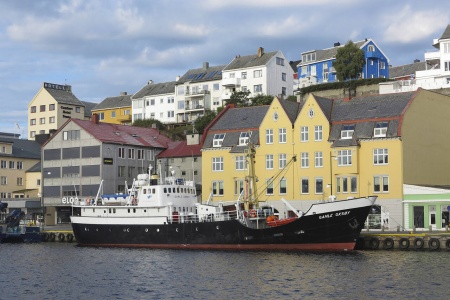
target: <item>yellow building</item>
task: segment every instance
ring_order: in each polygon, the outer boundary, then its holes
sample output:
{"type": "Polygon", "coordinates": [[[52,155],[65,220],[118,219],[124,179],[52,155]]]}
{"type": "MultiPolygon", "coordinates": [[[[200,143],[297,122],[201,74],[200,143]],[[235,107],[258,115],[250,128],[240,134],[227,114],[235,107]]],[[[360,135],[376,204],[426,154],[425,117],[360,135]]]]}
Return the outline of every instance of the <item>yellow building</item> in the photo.
{"type": "Polygon", "coordinates": [[[131,102],[131,95],[127,95],[126,92],[122,92],[119,96],[106,98],[92,109],[92,113],[97,113],[101,122],[116,124],[127,125],[131,125],[132,119],[131,111],[132,107],[131,102]]]}
{"type": "Polygon", "coordinates": [[[85,119],[90,119],[91,114],[91,110],[97,103],[81,101],[72,93],[72,89],[70,85],[61,85],[44,82],[38,93],[33,98],[28,105],[28,139],[34,140],[36,135],[43,134],[50,134],[54,132],[70,118],[85,119]]]}
{"type": "MultiPolygon", "coordinates": [[[[215,119],[205,131],[202,151],[203,171],[203,201],[212,194],[215,201],[237,199],[241,190],[246,188],[245,176],[249,173],[246,167],[245,138],[246,134],[250,135],[249,140],[255,144],[255,173],[258,180],[254,189],[259,200],[273,206],[281,212],[289,214],[289,210],[280,199],[284,198],[297,209],[304,210],[317,201],[331,201],[371,195],[378,195],[377,205],[369,217],[369,226],[376,229],[401,227],[410,228],[416,225],[413,220],[427,218],[427,209],[415,209],[403,196],[405,184],[450,185],[450,158],[446,158],[446,150],[450,149],[448,118],[450,114],[450,97],[421,89],[415,92],[357,97],[350,99],[330,99],[314,96],[301,103],[293,103],[275,98],[270,107],[227,108],[215,119]]],[[[440,213],[450,204],[450,200],[433,207],[436,211],[434,220],[430,216],[430,222],[441,223],[440,213]]],[[[415,201],[414,206],[427,205],[415,201]]]]}

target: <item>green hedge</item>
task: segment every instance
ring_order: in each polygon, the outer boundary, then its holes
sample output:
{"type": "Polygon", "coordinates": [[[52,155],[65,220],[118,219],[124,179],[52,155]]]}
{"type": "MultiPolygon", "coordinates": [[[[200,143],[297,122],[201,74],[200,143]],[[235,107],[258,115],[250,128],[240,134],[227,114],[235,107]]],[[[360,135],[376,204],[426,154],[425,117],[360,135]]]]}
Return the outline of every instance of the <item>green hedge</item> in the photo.
{"type": "Polygon", "coordinates": [[[371,85],[376,84],[383,82],[393,81],[392,79],[384,78],[373,78],[369,79],[361,79],[349,81],[341,82],[324,83],[318,84],[313,85],[306,87],[300,89],[300,95],[303,95],[320,91],[336,89],[351,89],[355,90],[359,86],[371,85]]]}

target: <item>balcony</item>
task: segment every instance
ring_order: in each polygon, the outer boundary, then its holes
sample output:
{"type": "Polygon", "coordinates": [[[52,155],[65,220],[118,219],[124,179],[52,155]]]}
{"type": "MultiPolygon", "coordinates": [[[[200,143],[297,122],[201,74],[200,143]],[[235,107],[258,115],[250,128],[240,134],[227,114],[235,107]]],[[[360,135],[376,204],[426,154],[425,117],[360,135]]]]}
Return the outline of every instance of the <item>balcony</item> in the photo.
{"type": "Polygon", "coordinates": [[[186,105],[185,107],[185,111],[192,111],[203,110],[206,108],[202,105],[186,105]]]}
{"type": "Polygon", "coordinates": [[[203,97],[208,94],[210,94],[211,93],[207,90],[193,90],[191,91],[186,91],[185,96],[186,98],[203,97]]]}
{"type": "Polygon", "coordinates": [[[227,87],[237,87],[241,85],[241,79],[239,78],[223,78],[222,81],[222,86],[227,87]]]}
{"type": "Polygon", "coordinates": [[[377,59],[381,58],[381,54],[377,52],[366,52],[365,54],[366,58],[377,58],[377,59]]]}
{"type": "Polygon", "coordinates": [[[425,56],[425,61],[426,61],[440,60],[440,52],[438,51],[433,51],[431,52],[426,52],[424,56],[425,56]]]}

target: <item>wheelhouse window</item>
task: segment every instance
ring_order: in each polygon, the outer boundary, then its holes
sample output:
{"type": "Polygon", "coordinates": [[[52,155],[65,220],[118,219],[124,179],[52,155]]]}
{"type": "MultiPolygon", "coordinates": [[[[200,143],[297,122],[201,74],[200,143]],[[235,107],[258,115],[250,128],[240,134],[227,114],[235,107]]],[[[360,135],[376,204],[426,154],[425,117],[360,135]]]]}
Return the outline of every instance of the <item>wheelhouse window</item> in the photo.
{"type": "Polygon", "coordinates": [[[214,134],[213,141],[213,147],[221,147],[224,139],[225,138],[225,134],[223,133],[219,134],[214,134]]]}
{"type": "Polygon", "coordinates": [[[341,131],[341,139],[351,139],[353,135],[355,127],[355,125],[353,124],[351,125],[343,125],[341,131]]]}
{"type": "Polygon", "coordinates": [[[387,130],[388,126],[388,122],[378,122],[375,124],[374,131],[374,137],[386,137],[387,130]]]}

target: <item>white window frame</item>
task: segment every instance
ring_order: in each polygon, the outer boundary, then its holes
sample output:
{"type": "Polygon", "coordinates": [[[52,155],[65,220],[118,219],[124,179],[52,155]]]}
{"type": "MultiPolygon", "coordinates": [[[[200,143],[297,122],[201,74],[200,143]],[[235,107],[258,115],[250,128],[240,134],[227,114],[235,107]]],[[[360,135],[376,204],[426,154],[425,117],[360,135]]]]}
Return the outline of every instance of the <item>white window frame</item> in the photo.
{"type": "Polygon", "coordinates": [[[345,125],[345,123],[342,127],[341,132],[341,139],[351,139],[353,135],[355,127],[355,125],[345,125]]]}
{"type": "Polygon", "coordinates": [[[386,135],[388,127],[388,122],[377,122],[375,125],[373,135],[375,137],[386,137],[386,135]]]}
{"type": "Polygon", "coordinates": [[[213,147],[221,147],[226,134],[225,133],[221,133],[219,134],[214,134],[213,141],[213,147]]]}
{"type": "Polygon", "coordinates": [[[273,161],[274,159],[273,154],[267,154],[266,157],[266,169],[273,169],[274,167],[274,161],[273,161]]]}
{"type": "Polygon", "coordinates": [[[220,172],[224,171],[224,161],[223,157],[213,157],[212,160],[212,171],[215,172],[220,172]]]}
{"type": "Polygon", "coordinates": [[[238,170],[245,170],[246,168],[246,163],[245,156],[236,156],[235,159],[235,169],[238,170]]]}
{"type": "Polygon", "coordinates": [[[301,126],[301,138],[301,142],[308,142],[309,138],[309,130],[308,126],[301,126]]]}
{"type": "Polygon", "coordinates": [[[273,144],[273,129],[266,129],[266,144],[273,144]]]}
{"type": "Polygon", "coordinates": [[[301,194],[309,194],[309,179],[308,177],[304,177],[302,178],[301,179],[301,183],[300,181],[301,189],[301,194]],[[303,184],[306,182],[306,185],[303,184]],[[306,187],[306,192],[305,189],[305,185],[306,187]]]}
{"type": "Polygon", "coordinates": [[[224,181],[222,180],[215,180],[213,181],[212,182],[212,190],[213,196],[224,196],[224,181]]]}
{"type": "Polygon", "coordinates": [[[251,137],[251,132],[247,132],[249,131],[245,132],[241,132],[240,135],[239,140],[239,144],[240,146],[247,145],[250,137],[251,137]]]}
{"type": "Polygon", "coordinates": [[[386,148],[377,148],[373,149],[373,159],[374,165],[388,165],[388,160],[389,162],[388,155],[388,149],[386,148]]]}
{"type": "Polygon", "coordinates": [[[323,130],[322,125],[315,125],[315,141],[322,141],[323,139],[323,130]]]}
{"type": "Polygon", "coordinates": [[[309,153],[307,152],[301,152],[301,168],[309,168],[309,153]]]}
{"type": "Polygon", "coordinates": [[[323,194],[323,178],[321,177],[316,177],[315,180],[315,194],[323,194]],[[319,189],[320,187],[321,189],[321,190],[319,189]]]}
{"type": "Polygon", "coordinates": [[[283,143],[283,144],[287,142],[287,133],[286,128],[279,128],[279,143],[283,143]]]}
{"type": "Polygon", "coordinates": [[[262,70],[254,70],[253,73],[253,77],[256,78],[261,78],[262,76],[262,70]]]}
{"type": "Polygon", "coordinates": [[[287,155],[283,153],[279,154],[279,169],[283,169],[286,166],[287,162],[287,155]]]}
{"type": "Polygon", "coordinates": [[[387,175],[375,175],[373,178],[373,189],[374,193],[388,193],[389,191],[389,176],[387,175]]]}
{"type": "Polygon", "coordinates": [[[315,152],[315,165],[316,169],[318,167],[323,167],[323,152],[319,151],[317,152],[315,152]]]}
{"type": "Polygon", "coordinates": [[[338,166],[351,166],[352,164],[352,150],[338,150],[338,166]]]}

